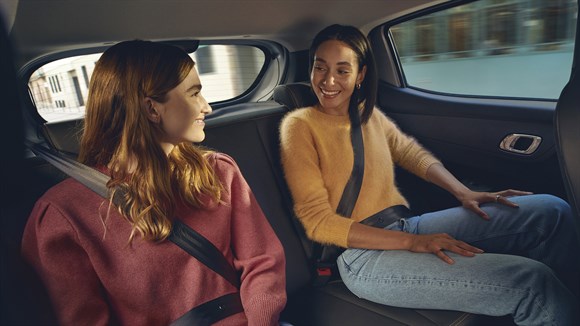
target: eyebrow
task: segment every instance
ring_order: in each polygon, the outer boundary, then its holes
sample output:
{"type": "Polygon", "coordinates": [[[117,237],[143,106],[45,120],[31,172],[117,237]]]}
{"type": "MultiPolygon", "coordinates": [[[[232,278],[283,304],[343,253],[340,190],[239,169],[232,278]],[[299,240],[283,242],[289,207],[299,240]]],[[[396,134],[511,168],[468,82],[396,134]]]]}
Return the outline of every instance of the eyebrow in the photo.
{"type": "MultiPolygon", "coordinates": [[[[337,65],[343,65],[352,66],[352,64],[351,63],[346,61],[341,61],[343,62],[338,62],[337,65]]],[[[326,60],[317,57],[317,58],[314,59],[315,63],[317,61],[324,63],[327,63],[326,60]]]]}
{"type": "Polygon", "coordinates": [[[197,90],[201,91],[202,87],[202,85],[200,84],[195,84],[193,85],[186,90],[186,92],[191,92],[189,91],[197,90]]]}

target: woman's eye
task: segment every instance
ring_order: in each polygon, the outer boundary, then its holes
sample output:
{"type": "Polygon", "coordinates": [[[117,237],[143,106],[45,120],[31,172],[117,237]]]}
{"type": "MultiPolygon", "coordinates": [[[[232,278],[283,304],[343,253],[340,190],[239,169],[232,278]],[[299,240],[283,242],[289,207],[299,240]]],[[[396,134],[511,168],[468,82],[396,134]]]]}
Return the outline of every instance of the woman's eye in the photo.
{"type": "Polygon", "coordinates": [[[318,71],[325,71],[325,68],[324,67],[316,66],[313,68],[318,71]]]}

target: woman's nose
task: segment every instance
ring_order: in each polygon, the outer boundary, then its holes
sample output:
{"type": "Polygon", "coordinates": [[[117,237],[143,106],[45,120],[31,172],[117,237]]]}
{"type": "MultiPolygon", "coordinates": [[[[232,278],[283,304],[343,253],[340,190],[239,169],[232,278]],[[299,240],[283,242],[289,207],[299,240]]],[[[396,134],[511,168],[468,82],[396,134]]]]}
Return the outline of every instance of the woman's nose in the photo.
{"type": "Polygon", "coordinates": [[[330,85],[334,84],[334,78],[332,74],[326,74],[324,78],[323,83],[326,85],[330,85]]]}
{"type": "Polygon", "coordinates": [[[203,98],[204,105],[201,112],[207,115],[208,114],[210,114],[213,110],[212,108],[207,101],[203,98]]]}

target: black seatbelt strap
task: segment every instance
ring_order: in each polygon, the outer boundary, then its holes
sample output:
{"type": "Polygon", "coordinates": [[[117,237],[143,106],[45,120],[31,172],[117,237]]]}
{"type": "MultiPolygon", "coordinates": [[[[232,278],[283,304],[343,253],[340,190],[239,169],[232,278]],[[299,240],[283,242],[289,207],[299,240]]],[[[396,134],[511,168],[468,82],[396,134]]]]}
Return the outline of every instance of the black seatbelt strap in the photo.
{"type": "MultiPolygon", "coordinates": [[[[364,174],[364,146],[362,132],[362,128],[358,106],[351,102],[349,109],[349,115],[351,123],[351,130],[350,134],[353,151],[353,169],[344,189],[336,211],[340,215],[346,218],[350,218],[359,195],[364,174]]],[[[321,286],[326,284],[333,276],[333,274],[337,274],[336,265],[336,260],[343,250],[337,246],[314,243],[313,248],[313,257],[315,260],[316,271],[316,276],[313,282],[313,286],[321,286]]]]}
{"type": "Polygon", "coordinates": [[[364,148],[361,123],[358,108],[350,108],[349,112],[351,124],[351,142],[353,150],[353,168],[349,179],[345,187],[336,211],[340,215],[346,217],[350,217],[351,215],[359,195],[362,183],[364,172],[364,148]]]}
{"type": "Polygon", "coordinates": [[[36,155],[42,158],[55,167],[64,173],[73,178],[93,191],[104,198],[109,198],[109,191],[106,185],[110,178],[106,175],[96,170],[46,147],[29,141],[25,141],[27,147],[36,155]]]}
{"type": "Polygon", "coordinates": [[[176,219],[173,223],[172,231],[168,239],[197,259],[205,265],[223,277],[233,285],[239,288],[240,283],[240,279],[237,273],[219,250],[208,240],[200,234],[183,223],[176,219]]]}
{"type": "Polygon", "coordinates": [[[170,326],[181,326],[204,325],[211,325],[229,316],[243,311],[241,300],[238,292],[222,296],[202,304],[191,310],[170,324],[170,326]]]}
{"type": "MultiPolygon", "coordinates": [[[[173,223],[172,231],[168,239],[205,265],[223,277],[234,286],[239,289],[240,281],[237,273],[220,251],[208,240],[200,234],[176,219],[173,223]]],[[[104,198],[109,198],[109,191],[106,185],[110,177],[96,170],[41,145],[27,141],[26,144],[31,151],[38,156],[44,159],[58,169],[76,180],[104,198]]],[[[171,326],[190,325],[210,325],[227,317],[244,311],[239,292],[222,296],[193,308],[171,324],[171,326]]]]}

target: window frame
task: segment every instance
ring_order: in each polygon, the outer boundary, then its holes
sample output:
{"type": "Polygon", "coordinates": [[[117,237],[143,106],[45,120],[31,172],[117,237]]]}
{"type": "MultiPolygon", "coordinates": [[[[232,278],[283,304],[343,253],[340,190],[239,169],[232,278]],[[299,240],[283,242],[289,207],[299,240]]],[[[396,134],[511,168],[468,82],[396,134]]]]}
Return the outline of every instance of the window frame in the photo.
{"type": "MultiPolygon", "coordinates": [[[[275,86],[279,84],[286,76],[288,67],[287,66],[288,50],[281,45],[275,42],[259,40],[241,40],[235,39],[213,40],[178,39],[174,40],[153,40],[182,46],[188,43],[193,43],[195,50],[202,45],[236,45],[251,46],[261,50],[264,54],[264,62],[260,70],[252,84],[242,93],[232,98],[220,101],[211,102],[212,108],[215,112],[223,107],[251,101],[259,101],[269,97],[264,94],[272,94],[275,86]],[[274,78],[270,78],[266,81],[263,79],[269,74],[275,74],[274,78]],[[274,60],[280,64],[273,65],[274,60]]],[[[33,73],[41,67],[51,62],[70,57],[102,53],[118,42],[112,42],[102,45],[94,45],[83,48],[70,49],[52,53],[35,58],[22,66],[18,73],[19,87],[19,93],[25,104],[24,112],[25,118],[31,120],[37,124],[52,123],[43,118],[38,111],[36,104],[28,87],[28,83],[33,73]]],[[[72,118],[71,120],[80,120],[72,118]]]]}
{"type": "MultiPolygon", "coordinates": [[[[447,2],[442,3],[395,18],[376,27],[370,31],[369,36],[373,50],[386,58],[385,62],[379,62],[377,59],[377,67],[379,71],[379,76],[384,78],[387,83],[397,87],[410,89],[418,93],[456,98],[491,100],[522,101],[528,102],[543,102],[554,108],[558,99],[546,98],[535,98],[512,96],[460,94],[435,91],[414,86],[409,84],[405,76],[401,59],[396,47],[391,28],[392,27],[408,21],[420,19],[425,16],[482,0],[452,0],[447,2]]],[[[578,59],[578,53],[580,46],[575,40],[572,63],[570,73],[575,70],[578,59]]],[[[577,23],[576,29],[576,33],[580,32],[580,28],[577,23]]],[[[578,40],[578,34],[575,39],[578,40]]],[[[580,0],[578,5],[580,8],[580,0]]]]}

